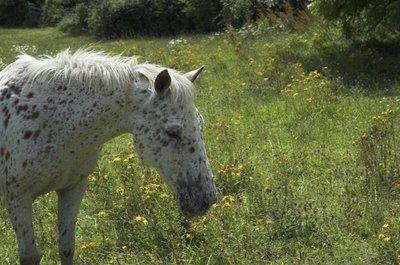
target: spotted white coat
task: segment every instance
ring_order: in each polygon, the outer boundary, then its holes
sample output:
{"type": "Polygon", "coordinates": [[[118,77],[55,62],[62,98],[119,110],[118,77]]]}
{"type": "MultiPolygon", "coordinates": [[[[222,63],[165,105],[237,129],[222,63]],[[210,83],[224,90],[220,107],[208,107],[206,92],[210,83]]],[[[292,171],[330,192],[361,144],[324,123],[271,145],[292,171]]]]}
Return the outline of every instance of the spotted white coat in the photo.
{"type": "Polygon", "coordinates": [[[181,211],[188,216],[204,213],[216,199],[216,191],[212,178],[212,173],[206,154],[201,133],[202,119],[193,102],[193,83],[203,68],[183,75],[174,70],[150,64],[138,64],[134,58],[106,55],[102,53],[79,50],[72,54],[67,50],[53,57],[34,58],[24,54],[0,72],[0,190],[17,237],[21,264],[39,264],[41,257],[35,239],[32,223],[32,203],[38,196],[54,190],[58,195],[59,254],[63,265],[73,264],[75,223],[81,200],[87,187],[87,177],[95,168],[101,148],[106,141],[124,133],[132,133],[137,151],[145,162],[155,167],[161,176],[170,186],[178,199],[181,211]]]}

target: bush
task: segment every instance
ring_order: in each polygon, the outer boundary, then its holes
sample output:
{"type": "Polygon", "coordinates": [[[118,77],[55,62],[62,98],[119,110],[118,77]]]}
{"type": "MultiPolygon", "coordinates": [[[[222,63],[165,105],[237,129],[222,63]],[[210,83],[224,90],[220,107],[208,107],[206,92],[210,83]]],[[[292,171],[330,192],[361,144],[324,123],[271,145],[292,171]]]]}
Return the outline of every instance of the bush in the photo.
{"type": "Polygon", "coordinates": [[[221,19],[220,14],[222,7],[221,1],[217,0],[182,0],[182,3],[184,3],[184,12],[187,22],[186,26],[188,29],[192,29],[203,32],[207,32],[219,29],[223,26],[221,19]]]}
{"type": "Polygon", "coordinates": [[[55,25],[62,20],[62,19],[67,13],[67,12],[60,1],[50,0],[46,0],[42,8],[41,24],[47,26],[53,26],[55,25]]]}
{"type": "Polygon", "coordinates": [[[181,2],[177,0],[170,1],[164,0],[136,0],[130,1],[124,0],[120,1],[103,0],[100,4],[93,7],[91,15],[88,21],[90,31],[95,35],[102,37],[119,37],[142,34],[156,35],[169,34],[175,34],[181,30],[183,25],[182,14],[183,6],[181,2]]]}
{"type": "Polygon", "coordinates": [[[136,35],[167,35],[194,31],[207,32],[219,30],[229,26],[240,27],[248,21],[254,21],[270,10],[283,11],[287,5],[291,5],[293,10],[297,10],[304,6],[304,0],[170,0],[44,0],[32,0],[28,1],[18,0],[0,0],[0,25],[15,26],[23,25],[34,26],[53,26],[58,25],[59,29],[67,33],[76,34],[87,32],[100,37],[112,38],[136,35]]]}
{"type": "Polygon", "coordinates": [[[306,1],[302,0],[222,0],[222,5],[221,16],[223,21],[225,25],[230,25],[236,27],[240,27],[249,21],[254,21],[258,19],[267,13],[274,11],[284,12],[289,9],[296,14],[300,11],[304,10],[306,1]]]}
{"type": "Polygon", "coordinates": [[[385,0],[381,1],[375,0],[362,1],[352,0],[337,0],[333,1],[327,0],[316,0],[312,2],[312,11],[320,15],[327,20],[339,23],[342,27],[347,36],[352,38],[370,41],[387,42],[391,43],[400,41],[400,2],[396,0],[385,0]]]}
{"type": "MultiPolygon", "coordinates": [[[[64,25],[74,23],[73,20],[77,19],[76,15],[79,16],[80,11],[77,9],[83,10],[82,7],[85,7],[86,10],[90,10],[91,6],[95,6],[100,0],[62,0],[64,1],[56,0],[45,0],[42,6],[41,24],[45,26],[52,26],[56,25],[60,22],[65,18],[65,21],[61,23],[64,25]],[[68,18],[71,14],[74,18],[68,18]],[[77,6],[81,5],[81,7],[77,6]]],[[[86,15],[88,15],[88,11],[85,11],[86,15]]],[[[77,24],[81,24],[77,21],[76,22],[77,24]]],[[[78,18],[79,21],[82,18],[78,18]]]]}
{"type": "MultiPolygon", "coordinates": [[[[90,15],[87,24],[90,32],[97,36],[111,38],[138,35],[162,35],[175,34],[184,31],[195,31],[206,32],[218,30],[224,28],[229,25],[236,27],[240,27],[248,20],[256,20],[272,8],[276,10],[282,9],[286,6],[291,5],[295,11],[303,7],[304,0],[281,0],[277,1],[263,0],[176,0],[169,1],[164,0],[103,0],[95,5],[91,5],[90,15]]],[[[62,22],[61,28],[65,31],[70,32],[69,27],[77,27],[81,24],[75,21],[80,17],[74,15],[62,22]]]]}
{"type": "Polygon", "coordinates": [[[61,31],[76,35],[76,34],[80,34],[87,31],[88,27],[87,18],[89,14],[89,10],[87,6],[85,4],[81,3],[76,6],[74,11],[68,15],[63,18],[58,24],[58,26],[61,31]]]}
{"type": "Polygon", "coordinates": [[[1,1],[0,2],[0,25],[11,26],[22,26],[25,21],[26,15],[28,11],[28,2],[27,2],[23,0],[3,0],[1,1]]]}

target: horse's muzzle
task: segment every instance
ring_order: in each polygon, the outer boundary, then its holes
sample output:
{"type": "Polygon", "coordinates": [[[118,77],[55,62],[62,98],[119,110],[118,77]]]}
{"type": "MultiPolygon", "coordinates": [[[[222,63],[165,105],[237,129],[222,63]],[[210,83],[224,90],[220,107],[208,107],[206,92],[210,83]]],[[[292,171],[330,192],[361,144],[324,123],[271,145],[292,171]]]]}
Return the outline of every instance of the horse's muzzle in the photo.
{"type": "Polygon", "coordinates": [[[177,195],[181,212],[187,217],[189,218],[201,215],[205,213],[217,200],[217,193],[215,188],[214,183],[210,183],[207,188],[200,187],[196,185],[185,185],[181,186],[177,191],[177,195]]]}

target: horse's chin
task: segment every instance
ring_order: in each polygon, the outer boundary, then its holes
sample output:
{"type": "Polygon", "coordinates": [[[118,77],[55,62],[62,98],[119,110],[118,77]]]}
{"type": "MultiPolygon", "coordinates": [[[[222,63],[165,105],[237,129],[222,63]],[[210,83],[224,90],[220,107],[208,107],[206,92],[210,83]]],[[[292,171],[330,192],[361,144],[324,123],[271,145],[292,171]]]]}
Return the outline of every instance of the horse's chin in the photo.
{"type": "Polygon", "coordinates": [[[180,209],[180,210],[182,214],[185,218],[190,219],[204,215],[208,210],[208,208],[203,210],[191,211],[185,210],[181,208],[180,209]]]}
{"type": "Polygon", "coordinates": [[[187,218],[191,218],[205,214],[210,208],[217,200],[216,192],[214,188],[208,189],[210,188],[204,189],[203,187],[193,186],[189,186],[183,190],[181,189],[177,191],[176,196],[178,200],[181,213],[187,218]]]}

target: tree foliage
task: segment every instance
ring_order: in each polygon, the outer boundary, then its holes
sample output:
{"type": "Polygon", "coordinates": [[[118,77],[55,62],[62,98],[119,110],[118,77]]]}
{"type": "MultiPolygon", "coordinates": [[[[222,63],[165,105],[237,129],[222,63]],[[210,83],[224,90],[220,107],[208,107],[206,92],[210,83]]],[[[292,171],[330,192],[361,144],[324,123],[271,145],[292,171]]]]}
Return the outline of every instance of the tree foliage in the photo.
{"type": "Polygon", "coordinates": [[[327,20],[339,23],[342,27],[347,36],[364,40],[371,40],[381,42],[396,42],[400,40],[400,1],[396,0],[318,0],[314,0],[312,3],[312,10],[327,20]]]}
{"type": "Polygon", "coordinates": [[[285,6],[290,5],[296,9],[300,9],[303,0],[33,0],[29,1],[17,0],[0,0],[0,25],[18,26],[25,25],[59,26],[62,31],[74,34],[85,32],[101,37],[111,38],[116,37],[148,34],[155,35],[176,34],[182,32],[208,32],[222,29],[228,26],[241,27],[247,22],[257,19],[264,13],[273,10],[282,10],[285,6]],[[31,6],[41,7],[39,16],[29,15],[31,6]]]}

